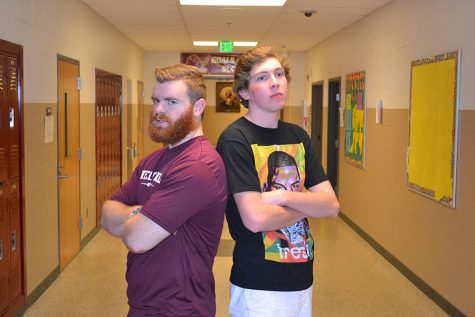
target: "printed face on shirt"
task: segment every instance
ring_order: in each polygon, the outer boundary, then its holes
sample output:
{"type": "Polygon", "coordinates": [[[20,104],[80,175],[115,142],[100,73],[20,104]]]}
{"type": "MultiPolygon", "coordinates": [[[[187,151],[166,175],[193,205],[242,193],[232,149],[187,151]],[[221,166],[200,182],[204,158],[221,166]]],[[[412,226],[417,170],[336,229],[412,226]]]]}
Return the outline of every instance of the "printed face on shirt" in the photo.
{"type": "Polygon", "coordinates": [[[272,178],[270,189],[271,191],[278,190],[284,190],[293,191],[297,192],[300,191],[300,178],[296,166],[285,166],[276,168],[275,174],[272,178]]]}
{"type": "Polygon", "coordinates": [[[274,58],[267,58],[260,63],[255,65],[250,72],[250,79],[249,88],[241,91],[240,94],[242,98],[249,101],[249,107],[255,107],[265,112],[274,112],[279,111],[284,107],[287,96],[287,79],[285,76],[285,72],[278,60],[274,58]]]}
{"type": "Polygon", "coordinates": [[[156,142],[161,142],[165,145],[178,143],[197,127],[193,112],[193,107],[187,92],[187,87],[183,81],[177,80],[160,83],[156,83],[153,90],[152,100],[153,102],[153,110],[150,115],[149,136],[156,142]]]}
{"type": "Polygon", "coordinates": [[[263,191],[285,190],[298,192],[301,191],[300,181],[301,180],[296,161],[294,157],[283,151],[274,151],[268,156],[267,161],[268,174],[267,179],[263,187],[263,191]]]}

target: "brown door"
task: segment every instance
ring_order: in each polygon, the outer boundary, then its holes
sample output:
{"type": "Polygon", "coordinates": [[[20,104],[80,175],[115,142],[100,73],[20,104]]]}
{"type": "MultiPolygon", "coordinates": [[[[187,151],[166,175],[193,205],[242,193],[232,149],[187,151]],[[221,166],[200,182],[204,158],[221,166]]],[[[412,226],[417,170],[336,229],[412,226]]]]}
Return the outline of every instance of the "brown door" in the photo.
{"type": "Polygon", "coordinates": [[[62,270],[80,250],[80,229],[79,225],[80,211],[80,198],[79,161],[78,153],[79,149],[79,96],[77,80],[79,76],[79,66],[78,62],[58,58],[58,171],[60,235],[60,269],[62,270]]]}
{"type": "Polygon", "coordinates": [[[144,132],[145,134],[144,127],[144,86],[143,82],[139,81],[137,83],[137,97],[138,95],[137,105],[138,109],[137,110],[137,161],[139,161],[143,158],[144,154],[144,132]]]}
{"type": "Polygon", "coordinates": [[[0,315],[12,316],[18,313],[24,305],[24,292],[25,288],[24,275],[23,230],[24,222],[22,204],[22,149],[22,96],[21,92],[22,74],[21,62],[22,58],[22,50],[21,46],[0,40],[0,315]]]}

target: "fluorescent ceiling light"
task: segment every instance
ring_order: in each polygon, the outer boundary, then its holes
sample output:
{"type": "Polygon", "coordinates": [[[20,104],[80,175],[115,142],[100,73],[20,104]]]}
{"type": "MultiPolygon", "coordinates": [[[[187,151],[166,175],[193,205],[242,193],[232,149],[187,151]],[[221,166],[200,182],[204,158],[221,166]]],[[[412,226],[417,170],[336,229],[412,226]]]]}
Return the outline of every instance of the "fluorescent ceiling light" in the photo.
{"type": "Polygon", "coordinates": [[[193,41],[193,45],[196,46],[218,46],[218,41],[193,41]]]}
{"type": "Polygon", "coordinates": [[[246,47],[250,46],[248,47],[253,47],[257,45],[257,42],[233,42],[234,46],[238,47],[242,47],[246,46],[246,47]]]}
{"type": "Polygon", "coordinates": [[[213,6],[283,6],[287,0],[180,0],[180,5],[192,5],[213,6]]]}

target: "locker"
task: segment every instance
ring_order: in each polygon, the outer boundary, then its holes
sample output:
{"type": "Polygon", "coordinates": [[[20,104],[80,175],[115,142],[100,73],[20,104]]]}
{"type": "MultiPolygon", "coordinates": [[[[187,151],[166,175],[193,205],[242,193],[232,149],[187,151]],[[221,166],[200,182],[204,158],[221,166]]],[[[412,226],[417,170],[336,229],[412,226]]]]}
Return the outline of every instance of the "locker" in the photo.
{"type": "Polygon", "coordinates": [[[7,129],[8,133],[9,150],[8,169],[8,177],[17,177],[19,174],[19,164],[20,160],[19,145],[19,117],[18,96],[18,59],[15,57],[7,57],[7,85],[6,89],[7,97],[7,113],[8,125],[7,129]]]}
{"type": "Polygon", "coordinates": [[[98,224],[101,214],[102,205],[121,185],[121,117],[121,77],[104,71],[96,70],[96,172],[96,194],[97,220],[98,224]]]}
{"type": "MultiPolygon", "coordinates": [[[[6,61],[6,56],[0,54],[0,136],[3,136],[7,135],[7,105],[6,100],[7,98],[5,80],[6,82],[6,73],[5,69],[6,61]]],[[[0,182],[6,180],[7,176],[7,163],[8,165],[7,156],[7,144],[8,138],[0,137],[0,182]]]]}
{"type": "Polygon", "coordinates": [[[20,199],[20,189],[19,178],[11,179],[10,184],[9,196],[10,226],[10,252],[11,250],[10,259],[11,267],[10,271],[11,277],[11,299],[14,300],[21,294],[22,279],[21,266],[21,237],[20,199]]]}
{"type": "Polygon", "coordinates": [[[22,155],[21,148],[21,92],[20,88],[21,82],[21,58],[22,50],[20,46],[0,40],[0,316],[17,314],[19,309],[25,304],[23,273],[24,266],[23,245],[22,201],[21,178],[20,180],[22,155]]]}
{"type": "Polygon", "coordinates": [[[7,247],[10,245],[9,234],[9,219],[7,198],[8,196],[8,188],[4,184],[0,183],[0,312],[4,310],[10,303],[10,289],[9,285],[10,267],[10,253],[7,247]]]}

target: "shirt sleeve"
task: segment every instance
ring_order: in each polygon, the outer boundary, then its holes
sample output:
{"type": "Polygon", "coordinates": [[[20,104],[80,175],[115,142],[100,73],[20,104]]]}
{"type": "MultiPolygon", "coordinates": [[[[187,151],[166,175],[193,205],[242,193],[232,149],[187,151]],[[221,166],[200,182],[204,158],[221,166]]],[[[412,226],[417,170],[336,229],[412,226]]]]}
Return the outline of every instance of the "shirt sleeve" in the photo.
{"type": "Polygon", "coordinates": [[[170,233],[174,232],[190,218],[198,213],[207,209],[207,206],[213,202],[217,192],[220,192],[214,179],[214,175],[205,163],[198,161],[187,161],[179,164],[170,170],[170,172],[163,181],[163,185],[159,190],[152,194],[145,204],[143,205],[141,213],[156,223],[170,233]]]}
{"type": "Polygon", "coordinates": [[[217,150],[224,162],[228,181],[229,194],[231,194],[248,191],[252,191],[261,192],[258,175],[254,163],[254,156],[250,145],[240,133],[234,130],[226,130],[219,138],[217,146],[217,150]]]}
{"type": "Polygon", "coordinates": [[[136,205],[138,204],[137,199],[137,186],[139,179],[138,171],[141,169],[137,167],[130,178],[125,184],[110,197],[110,199],[123,203],[130,206],[136,205]]]}

